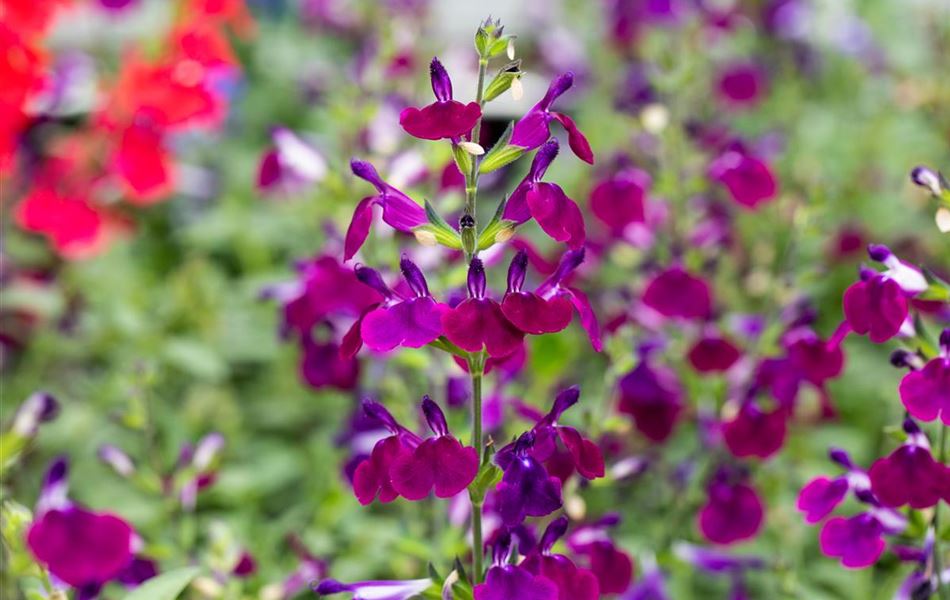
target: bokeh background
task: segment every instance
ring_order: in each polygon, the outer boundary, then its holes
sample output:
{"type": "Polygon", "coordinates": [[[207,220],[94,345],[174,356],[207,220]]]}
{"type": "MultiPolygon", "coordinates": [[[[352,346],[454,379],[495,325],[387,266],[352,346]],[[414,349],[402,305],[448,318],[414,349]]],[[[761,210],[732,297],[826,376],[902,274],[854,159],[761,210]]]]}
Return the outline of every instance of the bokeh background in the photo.
{"type": "MultiPolygon", "coordinates": [[[[265,598],[301,566],[300,548],[329,563],[334,578],[346,579],[421,577],[430,561],[444,569],[465,543],[436,502],[359,507],[341,470],[350,452],[341,438],[358,398],[375,396],[404,416],[424,392],[442,401],[450,378],[461,374],[450,361],[421,349],[364,358],[357,389],[314,388],[301,379],[299,347],[279,337],[280,305],[261,297],[267,286],[294,279],[293,261],[341,252],[340,240],[357,202],[369,191],[348,172],[351,156],[373,159],[385,173],[399,173],[414,197],[435,199],[446,212],[461,206],[461,193],[438,186],[449,149],[409,138],[398,128],[398,107],[429,102],[427,62],[437,54],[452,74],[457,99],[471,100],[475,80],[474,30],[487,15],[498,17],[516,40],[525,75],[523,100],[506,97],[487,110],[489,137],[523,114],[555,74],[572,69],[578,81],[562,106],[586,133],[602,166],[621,153],[652,175],[656,199],[704,193],[703,157],[686,139],[695,124],[724,123],[770,158],[782,185],[779,199],[763,211],[734,213],[733,234],[740,242],[723,249],[715,289],[730,312],[775,316],[797,297],[808,297],[818,313],[817,329],[828,336],[841,319],[840,294],[854,280],[866,241],[886,242],[905,259],[950,270],[950,240],[934,226],[935,202],[907,178],[914,165],[950,166],[950,6],[943,0],[682,1],[672,17],[650,13],[651,1],[598,0],[454,1],[248,0],[254,31],[229,35],[240,69],[226,84],[227,116],[218,126],[179,132],[166,140],[180,169],[171,194],[147,206],[116,204],[131,224],[90,257],[63,257],[40,235],[23,229],[13,215],[28,189],[7,178],[2,185],[2,421],[35,390],[48,390],[62,403],[60,413],[3,472],[3,497],[32,507],[44,468],[54,455],[71,456],[73,496],[88,506],[119,512],[141,531],[151,555],[169,568],[191,562],[222,568],[240,550],[252,554],[258,567],[251,577],[222,582],[218,598],[265,598]],[[96,457],[101,444],[114,444],[132,456],[141,474],[169,471],[181,449],[213,431],[225,437],[213,484],[200,492],[196,510],[188,512],[144,482],[118,476],[96,457]],[[259,164],[278,125],[309,139],[327,165],[315,182],[281,195],[258,187],[259,164]],[[735,62],[755,62],[765,74],[761,101],[743,110],[724,105],[715,94],[716,73],[735,62]]],[[[847,571],[818,552],[816,529],[805,525],[794,506],[799,488],[815,474],[828,472],[827,447],[840,446],[865,465],[892,445],[887,432],[903,415],[895,390],[901,374],[887,364],[887,349],[852,338],[845,373],[828,387],[839,416],[833,420],[799,419],[779,456],[758,467],[756,478],[768,506],[765,531],[738,550],[765,558],[769,568],[749,574],[749,598],[890,598],[909,570],[892,556],[864,571],[847,571]]],[[[642,565],[659,562],[667,571],[671,598],[727,598],[731,582],[699,572],[670,555],[670,540],[698,540],[692,514],[664,477],[692,452],[696,435],[683,432],[658,453],[642,439],[634,445],[662,466],[619,488],[608,483],[577,492],[589,514],[618,510],[625,516],[617,541],[642,565]]],[[[46,140],[85,128],[132,44],[157,53],[181,3],[163,0],[139,0],[119,10],[81,1],[55,22],[42,44],[55,56],[79,56],[85,70],[56,114],[48,115],[34,139],[46,140]]],[[[616,377],[633,366],[633,327],[611,336],[604,354],[593,354],[580,328],[532,340],[527,370],[504,393],[546,407],[558,385],[581,384],[584,410],[576,419],[594,433],[633,436],[626,419],[614,413],[616,377]]],[[[613,247],[595,281],[602,320],[622,309],[625,296],[609,290],[639,288],[645,253],[632,244],[613,247]]],[[[583,208],[598,172],[567,156],[552,168],[553,176],[583,208]]],[[[397,265],[400,245],[377,228],[362,256],[377,268],[397,265]]],[[[1,594],[14,599],[30,577],[5,560],[1,594]]],[[[484,194],[485,211],[524,174],[521,164],[484,194]]],[[[436,290],[462,283],[465,271],[456,265],[429,281],[436,290]]],[[[672,205],[686,223],[702,209],[691,202],[672,205]]],[[[433,271],[441,260],[432,253],[423,259],[433,271]]],[[[191,587],[188,598],[213,593],[191,587]]],[[[462,427],[464,410],[450,416],[462,427]]]]}

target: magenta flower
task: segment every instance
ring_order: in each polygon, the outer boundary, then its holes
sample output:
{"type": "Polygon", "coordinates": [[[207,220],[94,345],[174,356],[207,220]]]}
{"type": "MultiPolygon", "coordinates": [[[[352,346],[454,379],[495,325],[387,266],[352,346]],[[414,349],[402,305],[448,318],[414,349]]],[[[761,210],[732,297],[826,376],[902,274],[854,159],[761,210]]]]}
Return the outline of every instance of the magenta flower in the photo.
{"type": "Polygon", "coordinates": [[[712,543],[727,545],[754,537],[761,527],[764,515],[764,508],[754,488],[741,481],[732,481],[735,477],[723,469],[713,477],[707,489],[707,501],[698,514],[698,526],[703,536],[712,543]]]}
{"type": "Polygon", "coordinates": [[[345,237],[344,260],[350,260],[365,242],[372,223],[372,206],[379,205],[382,209],[383,221],[398,231],[405,233],[412,233],[414,228],[424,225],[428,222],[424,208],[418,204],[401,191],[385,182],[370,163],[353,159],[351,163],[351,169],[356,176],[369,182],[377,189],[379,194],[365,198],[357,205],[345,237]]]}
{"type": "Polygon", "coordinates": [[[737,63],[726,66],[718,74],[716,80],[716,90],[720,98],[730,105],[738,107],[748,107],[757,104],[765,93],[766,81],[765,72],[759,67],[752,63],[737,63]]]}
{"type": "Polygon", "coordinates": [[[601,594],[620,594],[628,589],[633,578],[634,568],[633,562],[628,554],[616,546],[607,533],[607,529],[619,523],[619,517],[615,514],[605,516],[596,523],[577,528],[567,538],[568,546],[574,554],[588,558],[589,569],[597,578],[601,594]]]}
{"type": "Polygon", "coordinates": [[[545,576],[532,573],[521,565],[509,564],[511,537],[510,531],[504,531],[494,544],[493,557],[493,565],[488,571],[484,582],[475,586],[473,590],[475,600],[509,600],[516,598],[523,600],[559,600],[559,591],[557,585],[545,576]]]}
{"type": "MultiPolygon", "coordinates": [[[[362,317],[360,332],[363,341],[370,349],[378,351],[387,351],[399,346],[414,348],[419,348],[433,341],[442,335],[442,316],[448,309],[447,305],[437,302],[430,294],[424,276],[416,265],[404,257],[401,261],[400,266],[404,277],[414,295],[407,299],[401,298],[384,286],[384,290],[377,290],[388,297],[380,306],[370,311],[362,317]]],[[[368,270],[364,267],[357,267],[357,277],[361,270],[368,270]]]]}
{"type": "Polygon", "coordinates": [[[558,600],[598,600],[600,593],[598,578],[591,571],[578,567],[564,554],[552,554],[551,550],[554,544],[567,531],[568,521],[566,516],[561,516],[550,523],[545,530],[540,543],[521,565],[525,569],[533,574],[543,576],[554,583],[558,590],[558,600]]]}
{"type": "Polygon", "coordinates": [[[712,311],[712,293],[706,281],[690,273],[679,266],[673,266],[655,276],[647,285],[642,298],[643,303],[667,318],[679,318],[693,320],[703,320],[708,318],[712,311]]]}
{"type": "Polygon", "coordinates": [[[586,332],[593,348],[599,353],[602,349],[602,343],[599,324],[587,295],[578,288],[566,285],[565,283],[584,260],[586,251],[582,248],[578,250],[570,250],[563,255],[554,272],[534,292],[543,298],[563,297],[570,300],[578,314],[581,325],[586,332]]]}
{"type": "Polygon", "coordinates": [[[528,261],[527,251],[520,250],[510,264],[508,275],[508,287],[501,304],[502,311],[507,319],[516,327],[526,334],[556,333],[566,328],[572,318],[573,307],[569,299],[559,295],[546,299],[535,293],[523,291],[528,261]]]}
{"type": "Polygon", "coordinates": [[[370,457],[358,466],[354,474],[354,490],[359,501],[366,506],[377,496],[383,504],[401,496],[409,500],[422,500],[434,490],[437,497],[446,498],[456,495],[467,487],[475,477],[478,467],[478,456],[475,447],[465,447],[455,438],[451,436],[443,413],[436,403],[426,396],[422,400],[422,409],[428,424],[435,436],[424,440],[399,424],[380,403],[368,402],[364,405],[368,414],[381,422],[393,435],[377,442],[370,457]]]}
{"type": "Polygon", "coordinates": [[[687,354],[687,358],[695,370],[702,374],[728,371],[741,357],[741,351],[728,338],[718,335],[705,335],[694,343],[687,354]]]}
{"type": "Polygon", "coordinates": [[[412,107],[404,109],[400,114],[399,123],[408,134],[421,139],[436,140],[447,138],[457,138],[470,132],[481,117],[482,113],[479,103],[473,102],[466,104],[453,100],[452,83],[445,69],[437,58],[433,58],[430,65],[430,78],[436,101],[420,109],[412,107]]]}
{"type": "Polygon", "coordinates": [[[503,218],[520,225],[533,217],[544,232],[556,241],[565,243],[572,249],[580,248],[585,243],[586,235],[583,217],[576,203],[566,195],[561,187],[556,184],[540,181],[547,169],[558,153],[559,147],[556,139],[552,139],[542,145],[536,154],[528,173],[512,193],[504,209],[503,218]]]}
{"type": "Polygon", "coordinates": [[[625,168],[595,186],[590,195],[590,208],[593,215],[605,225],[615,237],[621,237],[628,226],[634,223],[642,223],[646,222],[645,203],[646,196],[651,184],[651,178],[646,172],[635,168],[625,168]]]}
{"type": "Polygon", "coordinates": [[[402,580],[364,581],[345,584],[332,579],[327,579],[312,588],[320,596],[341,593],[352,593],[352,600],[408,600],[417,596],[431,587],[433,583],[431,579],[402,580]]]}
{"type": "Polygon", "coordinates": [[[754,209],[759,205],[771,201],[776,197],[778,190],[778,184],[770,166],[759,158],[731,148],[711,162],[707,171],[710,178],[726,187],[734,201],[745,208],[754,209]]]}
{"type": "Polygon", "coordinates": [[[342,390],[350,390],[355,388],[358,382],[360,369],[359,362],[351,357],[343,356],[339,345],[333,341],[317,341],[308,333],[301,341],[302,350],[299,368],[302,379],[311,387],[315,389],[330,387],[342,390]]]}
{"type": "Polygon", "coordinates": [[[893,337],[899,333],[909,313],[909,298],[919,293],[929,286],[920,272],[899,260],[886,246],[873,244],[868,246],[868,253],[872,260],[882,263],[887,269],[880,273],[865,268],[861,269],[859,281],[853,284],[845,291],[843,299],[843,308],[846,320],[852,330],[861,335],[867,334],[872,342],[881,343],[893,337]]]}
{"type": "MultiPolygon", "coordinates": [[[[557,424],[563,413],[578,402],[580,393],[578,386],[571,386],[557,395],[550,411],[538,421],[532,430],[534,442],[530,452],[532,457],[543,463],[555,457],[559,452],[558,439],[567,451],[568,475],[575,469],[585,479],[596,479],[604,476],[605,470],[604,458],[600,449],[594,442],[585,438],[574,428],[557,424]]],[[[518,443],[513,443],[499,450],[497,458],[500,464],[509,459],[503,454],[515,451],[518,443]]]]}
{"type": "Polygon", "coordinates": [[[482,261],[475,257],[471,262],[468,274],[468,285],[469,297],[442,315],[442,327],[446,337],[453,343],[468,352],[479,352],[484,348],[491,357],[502,357],[512,354],[522,346],[524,334],[506,318],[499,303],[485,296],[486,288],[486,279],[482,261]]]}
{"type": "Polygon", "coordinates": [[[833,512],[838,505],[843,502],[849,490],[849,483],[846,477],[832,479],[822,476],[814,479],[804,486],[800,492],[797,502],[797,509],[804,513],[806,523],[811,524],[817,523],[833,512]]]}
{"type": "Polygon", "coordinates": [[[52,463],[45,477],[42,492],[35,511],[35,518],[27,533],[27,545],[39,563],[43,564],[56,578],[78,589],[80,596],[88,598],[94,596],[103,584],[118,577],[134,558],[132,548],[134,533],[132,527],[121,518],[113,514],[93,512],[72,503],[67,496],[68,465],[65,459],[58,459],[52,463]]]}
{"type": "Polygon", "coordinates": [[[619,412],[633,416],[637,430],[653,442],[663,442],[668,438],[677,422],[680,415],[684,408],[680,383],[673,370],[659,366],[651,366],[645,359],[633,370],[625,375],[619,382],[620,393],[619,412]]]}
{"type": "Polygon", "coordinates": [[[510,144],[529,150],[541,147],[550,138],[550,122],[555,119],[564,127],[568,134],[569,146],[577,157],[590,164],[594,164],[594,155],[587,140],[571,118],[564,114],[550,111],[551,107],[555,100],[573,85],[573,73],[569,72],[554,79],[551,83],[544,97],[525,115],[514,125],[510,144]]]}
{"type": "Polygon", "coordinates": [[[950,499],[950,469],[932,457],[927,438],[912,419],[905,419],[904,428],[908,435],[908,440],[888,456],[875,461],[868,473],[872,491],[883,506],[898,507],[908,504],[914,509],[928,508],[937,504],[941,498],[950,499]]]}
{"type": "Polygon", "coordinates": [[[874,564],[883,552],[885,545],[883,537],[884,529],[879,520],[870,512],[864,512],[849,518],[836,517],[826,522],[821,531],[819,541],[822,553],[827,556],[840,559],[842,565],[847,568],[864,568],[874,564]]]}
{"type": "Polygon", "coordinates": [[[769,458],[781,448],[786,437],[788,414],[787,410],[780,406],[764,412],[754,401],[745,401],[733,419],[722,424],[722,432],[727,448],[735,457],[757,457],[761,459],[769,458]]]}
{"type": "Polygon", "coordinates": [[[556,477],[549,475],[542,465],[530,454],[535,442],[535,434],[529,431],[519,437],[509,450],[496,454],[495,461],[505,471],[502,479],[496,488],[496,509],[504,524],[509,527],[516,527],[528,516],[540,517],[548,515],[561,507],[561,481],[556,477]]]}
{"type": "Polygon", "coordinates": [[[259,168],[257,185],[261,192],[270,195],[293,195],[303,192],[311,185],[322,180],[325,176],[328,169],[326,160],[316,148],[287,128],[277,127],[271,133],[273,148],[263,155],[259,168]]]}
{"type": "Polygon", "coordinates": [[[844,354],[840,346],[841,339],[845,336],[842,328],[828,341],[823,340],[813,331],[807,328],[800,328],[784,338],[783,342],[786,346],[789,360],[797,369],[805,380],[820,388],[824,385],[827,380],[832,379],[840,375],[844,367],[844,354]]]}
{"type": "Polygon", "coordinates": [[[905,375],[900,383],[899,390],[902,402],[911,416],[929,422],[939,417],[944,425],[950,425],[950,329],[945,329],[940,336],[941,354],[928,362],[919,370],[912,371],[905,375]]]}

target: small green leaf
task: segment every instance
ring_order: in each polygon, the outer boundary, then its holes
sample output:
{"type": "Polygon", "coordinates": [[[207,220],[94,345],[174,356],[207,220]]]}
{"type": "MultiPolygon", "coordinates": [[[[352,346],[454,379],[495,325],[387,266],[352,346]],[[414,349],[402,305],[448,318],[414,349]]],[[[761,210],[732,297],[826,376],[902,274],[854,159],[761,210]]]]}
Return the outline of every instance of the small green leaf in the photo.
{"type": "Polygon", "coordinates": [[[473,159],[472,155],[457,144],[452,144],[452,150],[457,166],[463,175],[467,178],[471,172],[473,159]]]}
{"type": "Polygon", "coordinates": [[[488,490],[492,489],[500,482],[503,475],[502,470],[491,462],[486,462],[482,466],[469,488],[470,495],[473,505],[479,505],[483,502],[488,490]]]}
{"type": "Polygon", "coordinates": [[[124,600],[175,600],[189,584],[193,580],[203,571],[200,567],[186,567],[164,573],[147,581],[125,596],[124,600]]]}

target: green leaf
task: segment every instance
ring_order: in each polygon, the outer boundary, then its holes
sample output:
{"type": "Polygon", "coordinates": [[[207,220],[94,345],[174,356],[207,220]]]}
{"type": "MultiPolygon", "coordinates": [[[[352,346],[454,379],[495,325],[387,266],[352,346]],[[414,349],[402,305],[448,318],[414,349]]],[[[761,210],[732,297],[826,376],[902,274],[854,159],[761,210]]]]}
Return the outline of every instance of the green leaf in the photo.
{"type": "Polygon", "coordinates": [[[922,272],[929,285],[929,287],[916,297],[920,300],[950,301],[950,283],[942,280],[929,270],[923,267],[922,272]]]}
{"type": "Polygon", "coordinates": [[[164,573],[147,581],[125,596],[124,600],[175,600],[189,584],[193,580],[203,571],[200,567],[186,567],[164,573]]]}

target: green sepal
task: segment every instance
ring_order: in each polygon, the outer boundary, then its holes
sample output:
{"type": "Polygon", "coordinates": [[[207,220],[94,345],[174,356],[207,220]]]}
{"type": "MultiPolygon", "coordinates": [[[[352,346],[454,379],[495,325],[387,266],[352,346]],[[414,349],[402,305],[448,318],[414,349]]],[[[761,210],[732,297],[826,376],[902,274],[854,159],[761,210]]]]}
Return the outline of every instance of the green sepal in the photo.
{"type": "Polygon", "coordinates": [[[473,161],[473,156],[458,145],[453,144],[452,149],[455,161],[457,166],[463,175],[467,178],[471,172],[473,161]]]}
{"type": "Polygon", "coordinates": [[[437,213],[431,205],[428,200],[424,200],[425,212],[429,223],[413,228],[413,232],[417,239],[421,243],[425,243],[424,236],[431,236],[435,243],[440,244],[452,249],[462,249],[462,242],[458,232],[454,229],[437,213]]]}
{"type": "Polygon", "coordinates": [[[491,101],[509,89],[515,79],[520,78],[522,74],[520,70],[521,60],[519,59],[510,62],[500,69],[484,91],[483,98],[485,102],[491,101]]]}
{"type": "Polygon", "coordinates": [[[479,173],[487,173],[498,169],[513,162],[519,158],[525,153],[525,149],[519,146],[514,146],[509,144],[513,132],[514,122],[511,122],[500,138],[491,149],[483,158],[479,166],[479,173]]]}
{"type": "Polygon", "coordinates": [[[481,232],[478,239],[478,247],[479,251],[485,250],[489,248],[497,242],[509,240],[517,225],[516,222],[502,218],[508,200],[506,197],[498,206],[491,220],[481,232]]]}
{"type": "Polygon", "coordinates": [[[478,506],[482,504],[488,491],[496,486],[502,480],[503,472],[499,467],[488,461],[483,464],[472,483],[468,486],[471,500],[474,506],[478,506]]]}
{"type": "Polygon", "coordinates": [[[950,301],[950,284],[937,276],[931,271],[926,268],[922,268],[922,273],[930,286],[916,297],[922,300],[950,301]]]}

